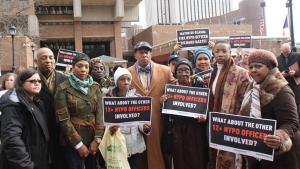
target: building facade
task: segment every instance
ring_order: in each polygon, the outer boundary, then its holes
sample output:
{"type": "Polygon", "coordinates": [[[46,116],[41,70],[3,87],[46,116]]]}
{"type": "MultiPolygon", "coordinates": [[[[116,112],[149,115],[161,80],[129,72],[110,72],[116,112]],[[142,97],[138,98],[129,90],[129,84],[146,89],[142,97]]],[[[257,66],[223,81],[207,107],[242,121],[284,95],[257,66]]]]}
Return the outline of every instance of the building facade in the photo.
{"type": "MultiPolygon", "coordinates": [[[[17,29],[17,33],[16,37],[21,36],[27,36],[34,41],[36,47],[48,47],[53,50],[55,55],[62,48],[87,53],[91,58],[102,55],[107,55],[115,57],[122,58],[122,51],[121,30],[123,26],[131,22],[135,22],[139,20],[139,4],[141,0],[20,0],[1,0],[0,13],[0,33],[3,36],[9,36],[8,29],[10,25],[15,25],[17,29]]],[[[1,57],[10,61],[12,56],[6,55],[8,56],[3,56],[1,57]]],[[[9,66],[1,66],[5,67],[9,66]]]]}
{"type": "Polygon", "coordinates": [[[223,15],[232,11],[232,0],[145,0],[146,18],[146,22],[147,26],[159,24],[167,25],[170,24],[181,24],[185,23],[213,17],[223,15]]]}
{"type": "Polygon", "coordinates": [[[266,28],[264,12],[265,8],[265,2],[261,0],[242,0],[238,5],[238,9],[233,9],[233,0],[145,0],[146,24],[147,26],[156,25],[183,25],[188,23],[209,24],[248,24],[252,25],[253,30],[252,35],[259,36],[266,35],[266,28]]]}

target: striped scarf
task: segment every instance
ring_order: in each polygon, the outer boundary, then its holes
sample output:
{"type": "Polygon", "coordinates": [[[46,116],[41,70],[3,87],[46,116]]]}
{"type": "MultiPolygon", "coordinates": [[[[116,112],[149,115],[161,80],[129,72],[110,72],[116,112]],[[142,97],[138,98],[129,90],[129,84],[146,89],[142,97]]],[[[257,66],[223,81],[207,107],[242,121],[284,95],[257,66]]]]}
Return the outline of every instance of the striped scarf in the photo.
{"type": "Polygon", "coordinates": [[[251,103],[250,110],[250,114],[249,112],[250,117],[257,118],[261,118],[261,112],[260,95],[259,96],[260,89],[260,85],[259,85],[255,82],[254,82],[251,90],[250,90],[246,93],[242,103],[242,106],[240,107],[244,107],[247,103],[251,103]]]}

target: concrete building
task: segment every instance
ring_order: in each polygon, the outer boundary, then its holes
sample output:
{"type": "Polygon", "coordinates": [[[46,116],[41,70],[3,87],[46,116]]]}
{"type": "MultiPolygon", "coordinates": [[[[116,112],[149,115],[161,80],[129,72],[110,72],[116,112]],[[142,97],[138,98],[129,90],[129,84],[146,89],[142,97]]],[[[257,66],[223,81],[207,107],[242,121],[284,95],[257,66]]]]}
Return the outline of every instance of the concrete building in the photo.
{"type": "Polygon", "coordinates": [[[229,0],[145,0],[146,24],[147,26],[156,25],[171,25],[191,23],[195,22],[199,24],[248,24],[252,25],[252,35],[259,36],[266,35],[266,28],[265,24],[264,11],[265,3],[262,2],[262,0],[244,0],[240,2],[237,9],[233,9],[233,2],[235,1],[229,0]]]}
{"type": "MultiPolygon", "coordinates": [[[[140,41],[146,41],[153,45],[152,56],[152,60],[159,63],[166,64],[169,56],[173,49],[173,48],[177,41],[176,36],[176,31],[179,30],[187,29],[208,28],[210,31],[210,41],[216,41],[220,40],[229,42],[229,36],[250,35],[253,31],[252,25],[248,24],[243,24],[239,25],[235,24],[199,24],[189,23],[191,24],[179,25],[153,25],[142,31],[129,40],[129,48],[134,47],[130,44],[135,44],[140,41]]],[[[288,42],[289,39],[285,37],[276,37],[256,36],[252,36],[252,47],[257,48],[269,50],[273,52],[277,55],[281,54],[279,50],[282,43],[288,42]]],[[[192,51],[186,50],[182,50],[179,55],[190,59],[193,55],[192,51]]],[[[133,64],[135,61],[131,53],[123,57],[128,60],[129,65],[133,64]]]]}
{"type": "Polygon", "coordinates": [[[217,16],[223,15],[232,11],[232,0],[145,0],[146,22],[147,26],[159,24],[165,24],[163,25],[174,24],[180,24],[193,21],[209,18],[217,16]]]}
{"type": "Polygon", "coordinates": [[[239,25],[244,24],[248,24],[252,25],[252,31],[251,35],[258,36],[263,36],[267,35],[266,28],[265,16],[264,12],[265,4],[262,0],[244,0],[239,3],[239,6],[237,10],[234,10],[230,12],[223,15],[212,17],[209,18],[196,21],[197,23],[202,24],[209,24],[213,23],[220,24],[235,24],[239,25]]]}
{"type": "MultiPolygon", "coordinates": [[[[27,36],[35,42],[38,47],[46,46],[52,49],[56,55],[60,48],[68,49],[86,53],[91,57],[99,56],[104,54],[120,58],[122,58],[122,48],[121,31],[122,27],[128,26],[130,22],[135,22],[139,20],[139,4],[141,0],[21,0],[23,1],[12,0],[8,1],[2,0],[0,8],[0,33],[4,36],[8,36],[8,26],[15,25],[18,33],[16,37],[27,36]]],[[[11,60],[12,56],[6,53],[1,53],[2,60],[1,64],[10,64],[4,60],[11,60]]],[[[24,46],[31,46],[31,42],[24,42],[24,46]]],[[[2,66],[3,69],[9,66],[2,66]]],[[[15,52],[19,53],[20,51],[15,52]]]]}

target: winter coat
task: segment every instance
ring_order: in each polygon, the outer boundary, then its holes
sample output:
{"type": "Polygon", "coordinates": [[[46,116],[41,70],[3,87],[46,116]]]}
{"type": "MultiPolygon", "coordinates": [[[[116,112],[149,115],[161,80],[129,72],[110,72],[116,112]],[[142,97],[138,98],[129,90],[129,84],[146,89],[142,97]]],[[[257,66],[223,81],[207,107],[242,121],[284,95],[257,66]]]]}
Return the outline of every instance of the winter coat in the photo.
{"type": "Polygon", "coordinates": [[[89,88],[87,96],[85,95],[71,86],[69,79],[60,84],[55,95],[55,107],[56,115],[60,128],[62,132],[62,138],[60,144],[65,146],[68,145],[75,146],[81,142],[88,147],[92,141],[96,138],[102,138],[104,132],[102,107],[101,100],[101,92],[99,86],[99,84],[94,82],[92,86],[89,88]]]}
{"type": "MultiPolygon", "coordinates": [[[[288,62],[286,65],[285,58],[282,53],[278,58],[277,56],[278,63],[278,67],[280,72],[287,70],[289,70],[289,67],[294,64],[297,63],[300,68],[300,54],[293,52],[292,51],[288,57],[288,62]]],[[[295,99],[297,104],[299,105],[300,103],[300,86],[298,86],[295,82],[294,78],[289,76],[285,78],[288,81],[289,85],[293,91],[295,95],[295,99]]],[[[296,77],[300,77],[300,70],[296,72],[294,76],[296,77]]]]}
{"type": "MultiPolygon", "coordinates": [[[[120,131],[123,135],[125,137],[128,156],[129,157],[135,154],[142,153],[146,150],[146,146],[145,141],[143,135],[144,133],[145,135],[147,134],[143,132],[143,126],[141,123],[140,125],[126,126],[124,126],[120,127],[120,131]]],[[[131,89],[127,92],[126,97],[141,97],[141,95],[137,93],[135,89],[131,89]]],[[[107,95],[110,97],[117,97],[117,94],[114,92],[116,88],[112,90],[113,91],[109,94],[107,95]]]]}
{"type": "MultiPolygon", "coordinates": [[[[65,168],[64,163],[61,159],[63,158],[62,155],[61,150],[59,146],[59,134],[60,132],[59,127],[56,121],[54,106],[54,96],[55,92],[57,89],[58,85],[64,81],[68,78],[65,74],[61,73],[62,72],[55,71],[55,82],[53,92],[52,94],[43,80],[42,82],[42,86],[41,90],[39,94],[39,98],[45,103],[45,110],[47,110],[46,114],[48,119],[47,122],[51,139],[49,144],[50,148],[51,161],[52,163],[53,169],[61,169],[65,168]]],[[[40,72],[40,76],[42,76],[41,74],[40,72]]]]}
{"type": "MultiPolygon", "coordinates": [[[[219,112],[231,114],[238,114],[240,109],[244,94],[250,82],[250,78],[247,70],[238,66],[234,64],[232,58],[228,63],[224,65],[218,78],[215,91],[215,95],[210,92],[209,109],[210,112],[219,112]]],[[[227,169],[235,169],[236,166],[242,165],[242,160],[233,153],[220,150],[212,149],[211,147],[210,152],[210,168],[227,169]],[[240,159],[238,163],[237,161],[238,157],[240,159]]],[[[212,85],[216,77],[217,67],[215,64],[211,77],[210,84],[210,88],[212,92],[212,85]]]]}
{"type": "Polygon", "coordinates": [[[148,169],[164,169],[165,167],[162,153],[161,148],[161,139],[163,128],[163,121],[161,115],[161,111],[160,98],[164,93],[166,84],[176,82],[169,67],[151,62],[151,76],[152,76],[150,85],[149,90],[145,90],[140,80],[139,79],[139,75],[136,68],[136,65],[134,65],[129,68],[128,69],[132,75],[132,85],[137,91],[139,93],[143,96],[148,96],[152,97],[152,109],[151,126],[152,130],[150,135],[147,138],[146,145],[147,143],[147,151],[148,169]]]}
{"type": "Polygon", "coordinates": [[[8,92],[1,98],[0,103],[0,109],[2,112],[1,121],[1,130],[3,149],[2,156],[3,164],[3,168],[8,169],[49,169],[49,162],[48,143],[50,138],[48,130],[46,117],[44,108],[42,102],[37,100],[30,101],[21,90],[14,90],[13,92],[8,92]]]}
{"type": "MultiPolygon", "coordinates": [[[[279,149],[275,151],[274,161],[272,162],[264,160],[259,161],[253,158],[249,157],[248,158],[249,169],[300,169],[300,133],[298,130],[298,119],[297,108],[294,97],[294,94],[288,85],[284,78],[278,70],[273,69],[271,73],[267,79],[260,85],[260,91],[261,117],[268,119],[273,119],[277,121],[277,131],[276,135],[280,137],[283,142],[279,149]]],[[[251,103],[247,103],[248,105],[243,106],[239,113],[240,115],[249,116],[250,108],[251,103]]],[[[250,90],[251,88],[247,89],[250,90]]]]}

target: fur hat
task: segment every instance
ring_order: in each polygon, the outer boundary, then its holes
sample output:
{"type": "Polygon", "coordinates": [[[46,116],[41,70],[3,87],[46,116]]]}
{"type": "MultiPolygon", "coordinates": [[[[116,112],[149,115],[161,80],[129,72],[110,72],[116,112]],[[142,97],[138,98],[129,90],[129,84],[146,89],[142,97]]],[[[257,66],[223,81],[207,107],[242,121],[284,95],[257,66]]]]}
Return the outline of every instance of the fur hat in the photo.
{"type": "Polygon", "coordinates": [[[131,73],[125,68],[119,67],[118,67],[114,74],[114,78],[115,84],[117,87],[117,82],[119,78],[123,75],[128,75],[131,79],[132,77],[131,73]]]}
{"type": "Polygon", "coordinates": [[[252,63],[261,63],[265,65],[270,69],[271,69],[278,66],[278,64],[276,56],[271,52],[266,50],[260,49],[253,51],[250,55],[248,59],[249,65],[252,63]]]}
{"type": "Polygon", "coordinates": [[[207,55],[210,60],[211,60],[212,56],[212,52],[207,48],[201,48],[197,49],[194,53],[194,60],[193,60],[195,64],[196,62],[197,61],[200,54],[204,54],[207,55]]]}

